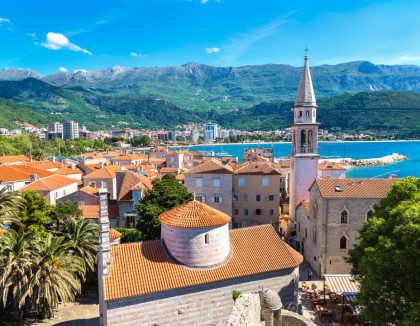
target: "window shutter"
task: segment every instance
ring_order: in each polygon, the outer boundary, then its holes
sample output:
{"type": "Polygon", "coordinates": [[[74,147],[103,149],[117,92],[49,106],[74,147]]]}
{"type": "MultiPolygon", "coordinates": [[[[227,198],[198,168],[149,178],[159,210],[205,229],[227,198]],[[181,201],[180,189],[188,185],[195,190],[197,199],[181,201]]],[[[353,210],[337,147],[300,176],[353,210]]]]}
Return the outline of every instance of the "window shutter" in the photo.
{"type": "Polygon", "coordinates": [[[221,196],[219,196],[219,202],[222,203],[223,201],[223,197],[221,196]]]}
{"type": "Polygon", "coordinates": [[[205,203],[206,201],[205,196],[202,196],[202,202],[205,203]]]}

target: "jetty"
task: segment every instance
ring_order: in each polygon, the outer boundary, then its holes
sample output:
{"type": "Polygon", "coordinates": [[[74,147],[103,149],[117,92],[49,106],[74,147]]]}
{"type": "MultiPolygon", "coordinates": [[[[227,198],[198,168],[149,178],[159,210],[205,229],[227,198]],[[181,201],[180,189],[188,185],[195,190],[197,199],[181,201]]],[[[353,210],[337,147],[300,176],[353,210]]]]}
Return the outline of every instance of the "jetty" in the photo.
{"type": "Polygon", "coordinates": [[[360,167],[379,166],[392,164],[407,159],[407,157],[401,154],[395,153],[380,158],[358,159],[352,159],[350,158],[342,159],[339,163],[344,166],[353,167],[360,167]]]}

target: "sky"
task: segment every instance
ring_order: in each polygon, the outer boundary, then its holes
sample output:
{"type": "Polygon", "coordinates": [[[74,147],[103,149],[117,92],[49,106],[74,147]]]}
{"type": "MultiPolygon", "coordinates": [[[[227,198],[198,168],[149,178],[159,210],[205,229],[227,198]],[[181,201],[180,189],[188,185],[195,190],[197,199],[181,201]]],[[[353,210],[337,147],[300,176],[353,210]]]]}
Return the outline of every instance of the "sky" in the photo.
{"type": "Polygon", "coordinates": [[[117,65],[129,67],[180,65],[190,62],[194,62],[218,66],[238,66],[273,63],[278,63],[302,66],[304,50],[308,45],[311,65],[333,64],[362,60],[367,60],[377,64],[420,64],[420,0],[381,1],[361,0],[317,0],[311,1],[295,0],[89,0],[0,0],[0,68],[16,67],[34,70],[42,74],[64,71],[106,69],[117,65]]]}

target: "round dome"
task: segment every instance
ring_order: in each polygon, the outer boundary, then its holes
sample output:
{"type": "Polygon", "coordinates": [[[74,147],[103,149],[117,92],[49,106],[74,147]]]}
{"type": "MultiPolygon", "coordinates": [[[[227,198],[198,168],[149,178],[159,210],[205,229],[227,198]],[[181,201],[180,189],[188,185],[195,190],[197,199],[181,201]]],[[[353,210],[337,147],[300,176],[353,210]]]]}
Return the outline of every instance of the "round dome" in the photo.
{"type": "Polygon", "coordinates": [[[159,217],[160,222],[170,226],[186,228],[198,228],[220,226],[229,223],[231,219],[228,215],[220,211],[200,202],[194,200],[192,201],[177,207],[162,214],[159,217]]]}
{"type": "Polygon", "coordinates": [[[228,223],[230,221],[230,217],[223,213],[206,205],[196,201],[192,201],[162,214],[159,218],[161,222],[161,236],[162,242],[169,254],[176,262],[194,268],[211,268],[219,266],[225,263],[230,256],[231,251],[230,247],[228,223]]]}
{"type": "Polygon", "coordinates": [[[280,298],[278,294],[272,290],[271,289],[268,289],[261,291],[261,295],[265,305],[266,305],[269,310],[274,311],[278,310],[282,308],[282,303],[280,298]]]}

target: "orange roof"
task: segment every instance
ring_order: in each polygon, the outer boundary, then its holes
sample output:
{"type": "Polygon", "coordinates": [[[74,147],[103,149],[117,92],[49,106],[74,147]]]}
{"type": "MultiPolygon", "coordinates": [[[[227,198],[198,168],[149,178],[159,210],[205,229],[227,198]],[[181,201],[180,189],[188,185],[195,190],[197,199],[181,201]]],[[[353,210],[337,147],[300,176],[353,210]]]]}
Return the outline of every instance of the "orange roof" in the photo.
{"type": "Polygon", "coordinates": [[[235,229],[230,231],[230,237],[232,248],[232,255],[229,261],[219,268],[207,269],[197,269],[187,268],[170,260],[159,240],[112,246],[112,262],[109,275],[104,278],[105,296],[106,301],[137,296],[180,288],[212,283],[271,272],[296,268],[302,261],[303,257],[282,241],[271,225],[262,225],[248,228],[235,229]]]}
{"type": "Polygon", "coordinates": [[[322,197],[327,198],[384,198],[390,187],[396,180],[380,178],[376,179],[350,179],[346,178],[340,179],[324,179],[318,178],[311,187],[315,184],[318,186],[322,197]]]}
{"type": "Polygon", "coordinates": [[[29,160],[29,158],[23,155],[16,155],[14,156],[0,156],[0,164],[9,163],[26,162],[30,161],[29,160]]]}
{"type": "Polygon", "coordinates": [[[113,161],[117,161],[134,160],[140,160],[138,159],[146,160],[148,159],[148,155],[144,154],[127,154],[125,155],[121,155],[112,157],[110,160],[113,161]]]}
{"type": "Polygon", "coordinates": [[[247,162],[237,166],[233,174],[242,175],[281,175],[281,173],[272,167],[270,165],[268,162],[259,162],[261,161],[255,162],[251,161],[247,162]]]}
{"type": "Polygon", "coordinates": [[[83,178],[86,179],[112,179],[116,177],[116,172],[121,170],[121,167],[117,165],[113,165],[109,166],[105,166],[104,168],[98,169],[89,174],[88,174],[83,178]]]}
{"type": "Polygon", "coordinates": [[[67,165],[63,165],[63,166],[58,169],[59,170],[54,171],[54,173],[62,175],[80,174],[84,173],[83,172],[83,171],[76,167],[69,166],[67,165]]]}
{"type": "Polygon", "coordinates": [[[39,161],[25,162],[22,164],[26,165],[41,169],[49,170],[50,169],[56,169],[60,168],[62,164],[59,162],[55,162],[48,160],[44,161],[39,161]]]}
{"type": "Polygon", "coordinates": [[[99,190],[100,189],[89,186],[84,186],[84,187],[79,190],[81,191],[89,194],[96,195],[96,197],[99,193],[99,190]]]}
{"type": "Polygon", "coordinates": [[[52,175],[47,177],[39,179],[24,187],[20,190],[23,191],[31,190],[38,191],[49,191],[61,188],[77,182],[77,180],[66,177],[59,175],[52,175]]]}
{"type": "Polygon", "coordinates": [[[113,228],[110,228],[109,237],[113,240],[121,237],[123,235],[120,232],[113,228]]]}
{"type": "Polygon", "coordinates": [[[319,164],[319,170],[346,170],[346,168],[342,166],[337,163],[325,161],[319,164]]]}
{"type": "Polygon", "coordinates": [[[152,188],[152,184],[149,178],[134,172],[128,171],[120,172],[124,174],[122,182],[119,188],[118,196],[118,200],[132,200],[132,196],[129,196],[131,190],[144,190],[152,188]]]}
{"type": "Polygon", "coordinates": [[[0,165],[0,182],[8,182],[21,181],[25,181],[30,180],[30,178],[29,174],[12,168],[13,165],[0,165]]]}
{"type": "Polygon", "coordinates": [[[32,175],[36,175],[40,178],[46,177],[55,174],[55,172],[47,171],[49,170],[42,169],[35,167],[22,164],[18,164],[20,165],[15,165],[11,166],[13,169],[18,170],[21,172],[26,173],[29,175],[34,174],[32,175]]]}
{"type": "Polygon", "coordinates": [[[160,215],[159,218],[160,222],[164,224],[176,227],[191,228],[197,228],[217,226],[226,224],[231,220],[230,216],[203,203],[194,200],[174,208],[160,215]]]}
{"type": "Polygon", "coordinates": [[[79,205],[79,210],[80,208],[83,212],[83,217],[87,219],[98,219],[99,217],[99,205],[79,205]]]}
{"type": "Polygon", "coordinates": [[[303,200],[303,201],[299,203],[296,207],[297,208],[302,205],[307,216],[308,218],[310,215],[310,202],[307,200],[303,200]]]}
{"type": "Polygon", "coordinates": [[[190,170],[184,173],[189,174],[233,174],[233,170],[231,166],[227,165],[228,166],[224,166],[219,160],[215,159],[211,159],[201,164],[190,169],[190,170]]]}
{"type": "Polygon", "coordinates": [[[159,171],[161,173],[177,173],[179,169],[177,168],[166,167],[162,167],[159,171]]]}

